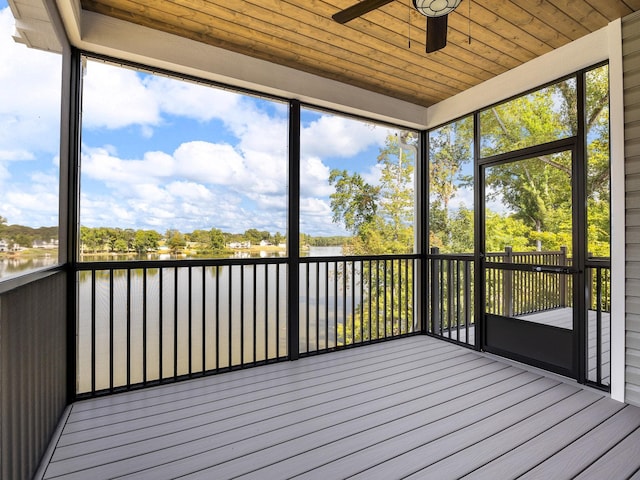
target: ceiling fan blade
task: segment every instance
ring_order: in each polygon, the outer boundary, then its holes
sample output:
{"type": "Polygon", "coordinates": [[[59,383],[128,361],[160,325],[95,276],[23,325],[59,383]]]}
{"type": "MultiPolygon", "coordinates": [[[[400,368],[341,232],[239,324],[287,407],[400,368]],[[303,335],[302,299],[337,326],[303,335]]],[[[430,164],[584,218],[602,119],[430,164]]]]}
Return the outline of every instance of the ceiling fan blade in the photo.
{"type": "Polygon", "coordinates": [[[439,17],[427,17],[427,27],[426,32],[427,36],[426,41],[426,53],[432,53],[445,47],[447,42],[447,31],[448,23],[447,19],[448,15],[444,15],[439,17]]]}
{"type": "Polygon", "coordinates": [[[332,16],[333,20],[341,24],[343,24],[360,16],[394,1],[395,0],[364,0],[338,12],[332,16]]]}

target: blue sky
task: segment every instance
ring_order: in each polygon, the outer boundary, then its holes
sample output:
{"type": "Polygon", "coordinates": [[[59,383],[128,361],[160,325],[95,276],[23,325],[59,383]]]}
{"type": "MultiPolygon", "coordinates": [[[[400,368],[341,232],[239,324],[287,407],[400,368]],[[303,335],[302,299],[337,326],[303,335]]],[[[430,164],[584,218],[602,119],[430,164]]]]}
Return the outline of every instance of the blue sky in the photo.
{"type": "Polygon", "coordinates": [[[37,51],[30,51],[23,45],[15,43],[12,37],[14,20],[5,0],[0,0],[0,194],[0,215],[8,219],[9,223],[36,226],[58,225],[59,126],[60,56],[37,51]]]}
{"type": "MultiPolygon", "coordinates": [[[[215,227],[230,232],[243,232],[250,228],[286,233],[288,108],[286,104],[136,71],[89,60],[84,77],[81,196],[81,224],[92,227],[152,228],[161,232],[174,227],[184,232],[215,227]]],[[[13,42],[13,18],[4,0],[0,0],[0,128],[0,214],[12,223],[34,226],[57,224],[58,123],[60,80],[60,56],[32,50],[13,42]]],[[[329,198],[332,188],[327,181],[331,167],[359,171],[369,182],[377,183],[379,175],[375,160],[390,129],[342,117],[304,109],[302,129],[301,190],[301,231],[314,235],[341,235],[345,230],[331,221],[329,198]]]]}

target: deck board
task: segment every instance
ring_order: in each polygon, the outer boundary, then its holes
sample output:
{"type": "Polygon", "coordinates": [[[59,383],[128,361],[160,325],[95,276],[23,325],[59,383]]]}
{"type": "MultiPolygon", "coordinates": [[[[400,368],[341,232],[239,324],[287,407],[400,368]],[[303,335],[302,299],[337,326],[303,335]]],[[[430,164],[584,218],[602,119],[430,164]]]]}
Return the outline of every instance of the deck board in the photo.
{"type": "Polygon", "coordinates": [[[640,409],[618,403],[599,394],[433,338],[418,336],[384,343],[116,395],[75,403],[44,474],[45,479],[127,478],[131,479],[208,478],[405,478],[457,478],[467,475],[473,478],[569,478],[581,474],[586,478],[596,478],[615,464],[616,473],[631,475],[640,469],[640,409]]]}

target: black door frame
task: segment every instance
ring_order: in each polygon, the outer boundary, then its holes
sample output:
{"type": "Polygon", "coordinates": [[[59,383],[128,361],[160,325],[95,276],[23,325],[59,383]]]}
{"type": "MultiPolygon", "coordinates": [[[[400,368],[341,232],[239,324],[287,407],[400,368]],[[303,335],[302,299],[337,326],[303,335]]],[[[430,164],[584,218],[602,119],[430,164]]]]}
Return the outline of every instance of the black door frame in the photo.
{"type": "Polygon", "coordinates": [[[476,311],[481,312],[481,334],[477,337],[476,348],[503,356],[573,378],[580,382],[585,382],[586,359],[585,355],[586,343],[586,286],[584,277],[586,256],[586,170],[584,164],[584,150],[579,139],[583,137],[579,134],[568,138],[482,159],[476,146],[475,176],[477,221],[476,226],[476,276],[476,311]],[[485,243],[485,170],[489,167],[529,159],[540,155],[557,153],[570,150],[572,157],[572,209],[573,231],[572,239],[573,265],[571,269],[564,272],[557,269],[548,271],[560,275],[570,274],[573,278],[573,330],[569,330],[543,325],[531,325],[526,321],[486,314],[485,284],[486,260],[484,255],[485,243]],[[500,348],[513,341],[514,350],[500,348]]]}

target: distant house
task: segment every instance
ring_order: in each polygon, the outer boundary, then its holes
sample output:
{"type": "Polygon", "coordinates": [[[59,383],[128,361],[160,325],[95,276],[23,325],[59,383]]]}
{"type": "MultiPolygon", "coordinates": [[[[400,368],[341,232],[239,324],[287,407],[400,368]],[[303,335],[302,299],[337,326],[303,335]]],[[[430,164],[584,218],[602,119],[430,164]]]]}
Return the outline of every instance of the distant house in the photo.
{"type": "Polygon", "coordinates": [[[244,242],[231,242],[228,244],[228,248],[233,249],[246,249],[251,248],[251,243],[250,241],[246,241],[244,242]]]}
{"type": "Polygon", "coordinates": [[[50,239],[49,241],[37,240],[33,242],[32,247],[32,248],[39,249],[57,249],[59,245],[59,240],[57,239],[50,239]]]}
{"type": "Polygon", "coordinates": [[[19,244],[11,241],[7,241],[6,239],[0,239],[0,252],[17,252],[23,249],[19,244]]]}
{"type": "Polygon", "coordinates": [[[261,240],[259,244],[261,247],[270,246],[273,244],[270,241],[266,240],[261,240]]]}

